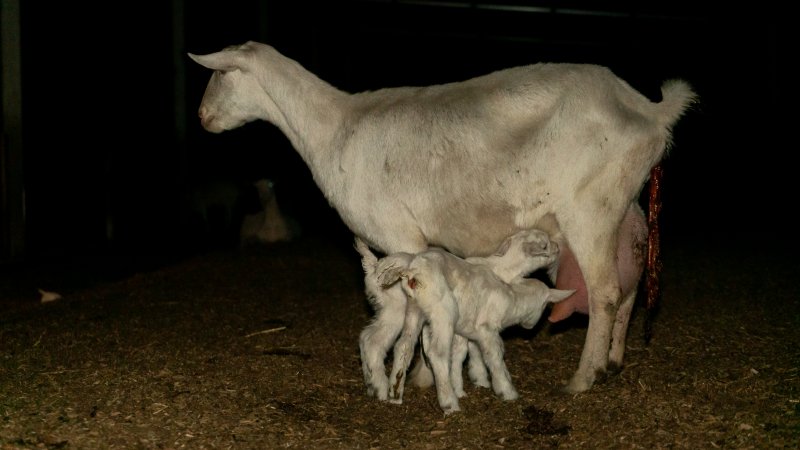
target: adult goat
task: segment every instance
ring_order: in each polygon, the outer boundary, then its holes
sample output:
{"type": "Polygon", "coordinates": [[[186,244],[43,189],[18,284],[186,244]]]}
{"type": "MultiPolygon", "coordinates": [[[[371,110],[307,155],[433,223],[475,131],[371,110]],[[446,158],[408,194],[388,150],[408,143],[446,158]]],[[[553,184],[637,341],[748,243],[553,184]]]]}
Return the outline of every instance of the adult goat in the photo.
{"type": "MultiPolygon", "coordinates": [[[[662,159],[671,140],[671,128],[696,97],[688,84],[678,79],[662,84],[662,102],[652,103],[605,67],[595,65],[542,63],[506,69],[461,82],[423,87],[399,87],[352,94],[336,89],[269,45],[252,41],[207,55],[188,54],[195,62],[214,70],[199,108],[200,123],[207,131],[219,133],[260,119],[271,123],[283,131],[310,169],[317,184],[352,232],[383,253],[418,253],[435,244],[463,257],[488,255],[507,237],[524,228],[542,229],[574,256],[588,295],[589,324],[580,361],[566,388],[570,393],[586,391],[609,365],[621,368],[625,335],[634,295],[623,295],[616,258],[621,224],[626,216],[641,214],[636,201],[652,167],[662,159]]],[[[389,384],[382,361],[370,363],[370,389],[385,400],[389,384]]],[[[403,295],[399,290],[387,290],[385,295],[403,295]]]]}

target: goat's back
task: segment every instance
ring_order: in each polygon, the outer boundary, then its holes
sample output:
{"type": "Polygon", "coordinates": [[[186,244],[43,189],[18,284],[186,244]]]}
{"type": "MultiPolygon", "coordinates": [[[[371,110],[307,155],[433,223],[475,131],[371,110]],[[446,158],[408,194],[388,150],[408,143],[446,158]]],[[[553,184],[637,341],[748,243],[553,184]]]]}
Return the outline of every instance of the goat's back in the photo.
{"type": "MultiPolygon", "coordinates": [[[[665,155],[671,127],[694,97],[686,83],[675,81],[665,84],[663,103],[653,103],[602,66],[570,64],[537,64],[500,71],[466,81],[420,88],[392,88],[353,96],[355,113],[339,161],[331,162],[353,171],[346,188],[350,201],[341,211],[343,219],[355,230],[371,223],[385,231],[418,228],[427,243],[442,246],[460,255],[487,255],[506,237],[521,229],[541,226],[541,221],[553,213],[557,217],[572,208],[577,197],[588,203],[611,198],[618,202],[610,220],[620,221],[625,206],[637,196],[651,168],[665,155]],[[369,210],[369,221],[360,215],[369,210]]],[[[406,236],[374,244],[387,251],[408,250],[406,236]]]]}

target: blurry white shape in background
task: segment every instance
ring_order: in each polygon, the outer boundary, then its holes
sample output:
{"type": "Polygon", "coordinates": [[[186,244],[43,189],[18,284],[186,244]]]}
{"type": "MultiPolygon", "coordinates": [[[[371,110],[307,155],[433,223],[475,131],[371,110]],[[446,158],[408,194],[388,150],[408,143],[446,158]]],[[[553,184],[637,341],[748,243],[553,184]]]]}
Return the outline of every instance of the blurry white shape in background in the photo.
{"type": "Polygon", "coordinates": [[[41,295],[41,303],[47,303],[61,299],[62,297],[61,295],[55,292],[51,292],[40,289],[38,289],[38,291],[41,295]]]}
{"type": "Polygon", "coordinates": [[[257,190],[261,205],[261,209],[258,213],[245,215],[240,232],[240,241],[242,245],[258,243],[269,243],[283,241],[290,241],[299,235],[299,228],[295,222],[283,214],[278,204],[273,182],[268,179],[261,179],[253,183],[257,190]]]}

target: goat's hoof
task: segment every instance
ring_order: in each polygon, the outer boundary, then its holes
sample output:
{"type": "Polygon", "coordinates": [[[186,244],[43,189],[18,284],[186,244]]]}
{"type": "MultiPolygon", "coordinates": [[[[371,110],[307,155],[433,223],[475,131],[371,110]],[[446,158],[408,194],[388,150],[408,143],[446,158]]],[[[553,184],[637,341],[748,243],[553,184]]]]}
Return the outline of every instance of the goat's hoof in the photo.
{"type": "Polygon", "coordinates": [[[584,392],[590,389],[593,383],[593,380],[590,381],[583,377],[575,375],[570,381],[563,389],[564,392],[570,394],[576,394],[584,392]]]}
{"type": "Polygon", "coordinates": [[[622,363],[621,363],[610,361],[607,367],[607,373],[610,375],[616,375],[620,373],[622,371],[623,367],[622,363]]]}

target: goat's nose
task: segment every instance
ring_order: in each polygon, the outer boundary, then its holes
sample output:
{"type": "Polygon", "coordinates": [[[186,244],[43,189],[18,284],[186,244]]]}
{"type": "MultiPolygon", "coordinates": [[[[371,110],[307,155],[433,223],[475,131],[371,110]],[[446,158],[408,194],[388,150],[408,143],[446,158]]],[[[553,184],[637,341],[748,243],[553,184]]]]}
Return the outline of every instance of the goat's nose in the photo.
{"type": "Polygon", "coordinates": [[[201,106],[198,110],[198,115],[201,120],[204,119],[205,116],[207,112],[206,108],[203,106],[201,106]]]}

